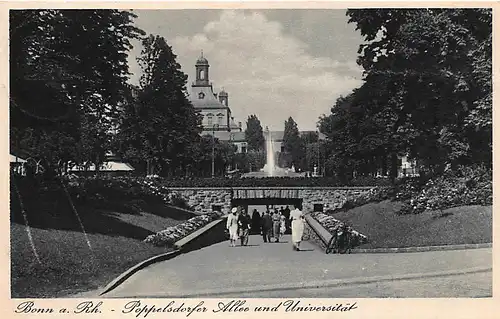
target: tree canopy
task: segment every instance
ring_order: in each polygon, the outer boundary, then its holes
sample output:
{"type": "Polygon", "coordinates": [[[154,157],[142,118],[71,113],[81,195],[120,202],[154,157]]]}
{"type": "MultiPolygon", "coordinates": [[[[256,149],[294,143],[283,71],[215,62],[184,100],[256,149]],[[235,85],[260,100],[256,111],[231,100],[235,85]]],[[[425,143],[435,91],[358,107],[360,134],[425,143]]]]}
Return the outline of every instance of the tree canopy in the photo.
{"type": "Polygon", "coordinates": [[[453,166],[475,162],[491,164],[491,9],[355,9],[347,11],[350,23],[355,23],[367,43],[360,45],[358,62],[364,69],[364,84],[349,95],[338,99],[330,114],[320,119],[320,130],[327,135],[331,150],[330,167],[337,172],[366,175],[388,170],[393,178],[397,172],[397,156],[408,155],[417,161],[422,172],[439,173],[448,165],[453,166]]]}
{"type": "Polygon", "coordinates": [[[116,120],[119,115],[118,107],[130,93],[127,83],[128,75],[127,52],[131,47],[130,40],[141,36],[143,32],[132,25],[135,15],[128,11],[112,10],[63,10],[43,9],[41,10],[11,10],[9,35],[10,41],[10,118],[11,148],[41,162],[48,172],[52,172],[71,163],[79,165],[102,162],[106,151],[110,133],[116,126],[116,120]]]}
{"type": "Polygon", "coordinates": [[[250,150],[257,151],[261,151],[264,149],[265,139],[263,133],[263,129],[260,121],[256,115],[250,115],[247,120],[246,128],[245,133],[245,138],[248,144],[250,150]]]}
{"type": "Polygon", "coordinates": [[[284,151],[290,154],[291,158],[291,163],[289,163],[290,168],[292,165],[297,169],[303,169],[305,157],[305,149],[304,140],[301,138],[297,124],[291,116],[285,122],[283,141],[284,151]]]}
{"type": "Polygon", "coordinates": [[[175,55],[165,39],[159,36],[150,35],[142,40],[143,49],[138,60],[143,72],[140,81],[136,102],[126,108],[120,128],[120,152],[126,158],[137,163],[149,163],[159,168],[157,173],[164,175],[176,174],[176,170],[184,173],[189,165],[193,164],[192,149],[196,143],[200,143],[201,123],[201,118],[188,99],[186,89],[187,76],[181,71],[175,55]]]}

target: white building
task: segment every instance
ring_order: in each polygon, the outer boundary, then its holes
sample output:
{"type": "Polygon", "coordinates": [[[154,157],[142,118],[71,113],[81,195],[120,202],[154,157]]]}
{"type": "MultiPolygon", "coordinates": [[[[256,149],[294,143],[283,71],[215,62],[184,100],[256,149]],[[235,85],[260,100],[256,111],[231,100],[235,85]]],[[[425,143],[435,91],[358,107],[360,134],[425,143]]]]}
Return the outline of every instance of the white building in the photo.
{"type": "Polygon", "coordinates": [[[206,58],[204,58],[202,54],[195,64],[196,72],[196,78],[191,87],[190,100],[195,109],[197,109],[203,117],[202,122],[203,130],[203,134],[211,134],[215,131],[234,132],[241,132],[242,128],[241,121],[237,124],[234,122],[229,105],[229,94],[223,90],[218,94],[214,92],[212,84],[209,80],[209,64],[206,58]]]}

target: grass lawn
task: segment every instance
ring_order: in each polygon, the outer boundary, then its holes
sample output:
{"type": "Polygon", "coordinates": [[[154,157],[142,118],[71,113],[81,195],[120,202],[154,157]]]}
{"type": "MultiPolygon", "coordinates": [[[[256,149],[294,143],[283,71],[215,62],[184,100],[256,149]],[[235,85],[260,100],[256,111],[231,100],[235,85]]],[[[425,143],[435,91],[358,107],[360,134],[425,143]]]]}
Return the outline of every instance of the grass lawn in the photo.
{"type": "Polygon", "coordinates": [[[181,223],[195,215],[157,203],[147,203],[123,199],[109,203],[90,203],[75,206],[86,233],[82,231],[78,218],[62,195],[53,197],[49,200],[28,200],[26,193],[24,203],[35,249],[40,261],[38,262],[28,236],[17,197],[12,195],[11,206],[11,294],[13,298],[45,298],[63,297],[82,292],[102,288],[127,269],[138,263],[155,255],[167,252],[170,248],[158,247],[142,242],[147,236],[170,226],[181,223]]]}
{"type": "Polygon", "coordinates": [[[492,243],[492,206],[466,206],[451,208],[443,211],[443,215],[440,211],[425,212],[420,214],[402,215],[394,214],[401,206],[399,202],[384,201],[379,203],[371,203],[343,212],[331,214],[336,219],[350,223],[355,229],[368,236],[369,243],[363,245],[358,248],[378,248],[424,246],[463,244],[492,243]]]}
{"type": "Polygon", "coordinates": [[[156,247],[131,238],[98,234],[87,234],[87,239],[82,232],[47,229],[31,228],[31,232],[40,263],[37,262],[29,241],[25,227],[12,222],[11,227],[11,292],[13,298],[45,298],[62,297],[81,292],[102,288],[127,269],[140,262],[155,255],[168,251],[168,249],[156,247]],[[86,239],[90,242],[89,248],[86,239]]]}

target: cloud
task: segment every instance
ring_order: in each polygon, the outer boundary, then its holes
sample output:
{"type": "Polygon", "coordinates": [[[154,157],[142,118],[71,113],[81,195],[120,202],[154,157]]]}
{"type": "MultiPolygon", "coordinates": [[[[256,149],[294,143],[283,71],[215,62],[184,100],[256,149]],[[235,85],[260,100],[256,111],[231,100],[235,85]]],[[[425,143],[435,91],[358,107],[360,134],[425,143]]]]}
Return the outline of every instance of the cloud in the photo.
{"type": "Polygon", "coordinates": [[[229,103],[236,121],[246,122],[248,115],[256,114],[264,125],[274,130],[282,130],[286,119],[291,115],[302,130],[314,130],[319,116],[328,112],[338,96],[347,94],[354,88],[361,84],[361,70],[355,63],[356,56],[352,56],[352,61],[338,61],[326,56],[314,56],[309,53],[307,44],[290,34],[285,34],[283,27],[279,22],[271,21],[261,12],[223,11],[217,20],[208,22],[200,32],[191,36],[178,36],[167,40],[172,47],[184,72],[188,74],[191,82],[194,77],[194,64],[202,49],[210,64],[210,78],[217,91],[222,87],[229,92],[229,103]]]}

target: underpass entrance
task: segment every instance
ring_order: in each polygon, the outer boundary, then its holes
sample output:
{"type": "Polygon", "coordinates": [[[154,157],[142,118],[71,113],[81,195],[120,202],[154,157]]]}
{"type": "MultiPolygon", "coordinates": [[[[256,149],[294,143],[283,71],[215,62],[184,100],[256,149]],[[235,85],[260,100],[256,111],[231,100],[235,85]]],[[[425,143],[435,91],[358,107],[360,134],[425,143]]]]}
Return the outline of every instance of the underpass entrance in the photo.
{"type": "Polygon", "coordinates": [[[261,230],[261,218],[265,211],[269,209],[276,209],[284,215],[286,219],[286,234],[291,234],[291,223],[289,219],[290,212],[296,206],[300,209],[302,209],[302,199],[298,198],[247,198],[243,199],[239,199],[233,199],[231,203],[232,207],[242,207],[250,215],[251,221],[251,234],[260,234],[261,230]]]}

